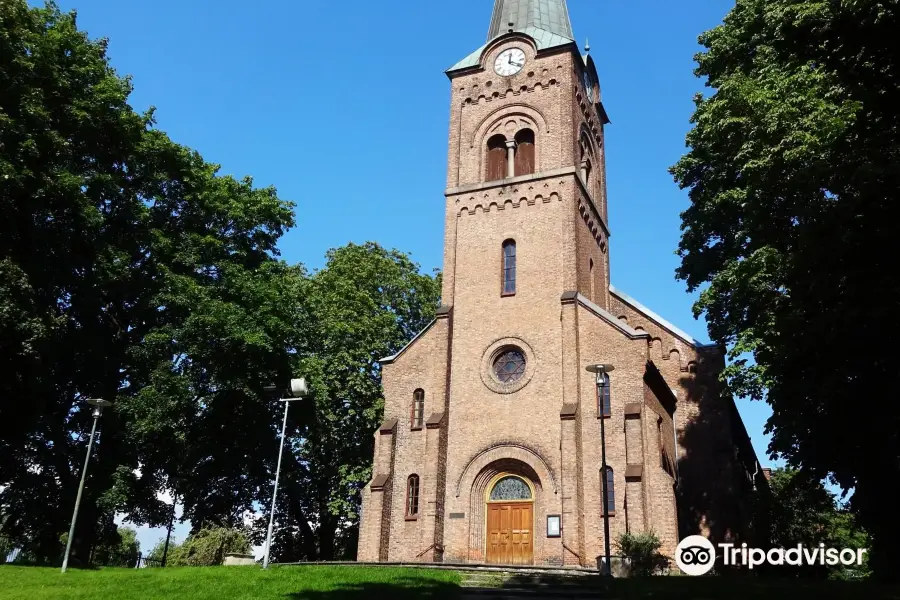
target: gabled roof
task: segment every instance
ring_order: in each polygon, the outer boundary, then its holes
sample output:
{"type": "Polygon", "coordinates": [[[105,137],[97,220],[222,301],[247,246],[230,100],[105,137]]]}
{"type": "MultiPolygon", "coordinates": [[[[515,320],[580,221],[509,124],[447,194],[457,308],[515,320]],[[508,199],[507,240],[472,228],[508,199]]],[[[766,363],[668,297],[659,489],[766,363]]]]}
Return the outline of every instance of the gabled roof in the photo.
{"type": "Polygon", "coordinates": [[[422,336],[437,322],[437,318],[435,318],[410,340],[406,345],[393,355],[379,359],[377,362],[384,364],[389,364],[394,362],[398,358],[422,336]]]}
{"type": "Polygon", "coordinates": [[[609,324],[623,333],[630,339],[647,338],[648,340],[650,336],[647,332],[635,330],[615,317],[615,316],[591,301],[586,297],[578,292],[574,291],[567,291],[562,294],[560,299],[562,303],[575,302],[597,315],[609,324]]]}
{"type": "Polygon", "coordinates": [[[609,288],[610,293],[643,314],[658,325],[665,329],[686,343],[697,348],[710,348],[717,347],[719,344],[712,343],[708,344],[698,341],[690,335],[664,319],[654,312],[612,285],[609,288]]]}

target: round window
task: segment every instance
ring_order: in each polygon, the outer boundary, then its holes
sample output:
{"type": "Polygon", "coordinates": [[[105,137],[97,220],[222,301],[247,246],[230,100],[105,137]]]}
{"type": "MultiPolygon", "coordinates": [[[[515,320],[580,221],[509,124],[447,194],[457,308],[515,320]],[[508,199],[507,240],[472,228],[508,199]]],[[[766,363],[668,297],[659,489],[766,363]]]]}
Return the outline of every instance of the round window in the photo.
{"type": "Polygon", "coordinates": [[[506,384],[515,382],[522,378],[525,373],[526,367],[526,362],[524,354],[519,348],[509,347],[500,351],[495,358],[493,367],[494,373],[499,381],[506,384]]]}
{"type": "Polygon", "coordinates": [[[512,394],[527,386],[534,374],[538,361],[533,349],[529,346],[527,342],[517,337],[504,337],[496,340],[486,348],[482,356],[480,373],[482,381],[487,388],[499,394],[512,394]]]}

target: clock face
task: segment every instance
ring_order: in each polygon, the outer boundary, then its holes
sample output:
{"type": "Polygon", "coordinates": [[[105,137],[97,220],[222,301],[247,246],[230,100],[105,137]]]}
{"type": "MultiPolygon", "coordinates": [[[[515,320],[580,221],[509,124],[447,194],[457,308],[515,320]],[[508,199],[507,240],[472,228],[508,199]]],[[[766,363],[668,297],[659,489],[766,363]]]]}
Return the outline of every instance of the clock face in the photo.
{"type": "Polygon", "coordinates": [[[585,72],[583,76],[584,87],[585,87],[587,97],[590,102],[594,102],[594,87],[592,79],[589,73],[585,72]]]}
{"type": "Polygon", "coordinates": [[[511,76],[517,74],[524,67],[526,60],[526,56],[523,50],[519,48],[510,48],[500,53],[495,61],[494,69],[497,74],[503,76],[511,76]]]}

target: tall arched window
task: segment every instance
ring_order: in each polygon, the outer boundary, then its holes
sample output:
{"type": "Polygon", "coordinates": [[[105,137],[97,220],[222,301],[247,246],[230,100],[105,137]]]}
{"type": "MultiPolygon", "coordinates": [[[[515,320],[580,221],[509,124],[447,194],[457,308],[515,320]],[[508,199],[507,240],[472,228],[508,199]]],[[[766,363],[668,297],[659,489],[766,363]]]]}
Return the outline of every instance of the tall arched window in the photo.
{"type": "Polygon", "coordinates": [[[414,518],[418,516],[419,504],[419,476],[414,474],[408,477],[406,499],[406,518],[414,518]]]}
{"type": "Polygon", "coordinates": [[[411,410],[410,425],[412,429],[421,429],[423,425],[424,413],[424,390],[420,389],[415,390],[411,410]]]}
{"type": "Polygon", "coordinates": [[[527,175],[535,173],[535,137],[534,132],[530,129],[523,129],[516,134],[515,139],[516,143],[515,156],[515,176],[527,175]]]}
{"type": "Polygon", "coordinates": [[[502,247],[503,265],[503,276],[502,295],[514,295],[516,292],[516,244],[514,240],[510,239],[504,242],[502,247]]]}
{"type": "Polygon", "coordinates": [[[486,181],[493,181],[503,179],[507,177],[507,153],[506,138],[501,133],[493,136],[488,140],[487,149],[487,168],[486,181]]]}
{"type": "Polygon", "coordinates": [[[598,386],[597,393],[598,413],[598,417],[609,417],[611,413],[611,404],[610,381],[608,373],[603,373],[603,382],[602,386],[598,386]]]}
{"type": "MultiPolygon", "coordinates": [[[[607,466],[605,470],[605,490],[607,502],[607,506],[608,514],[612,514],[615,513],[615,501],[614,478],[614,472],[611,467],[607,466]]],[[[604,478],[604,473],[601,469],[601,478],[604,478]]],[[[601,499],[601,514],[603,510],[602,501],[602,496],[601,499]]]]}

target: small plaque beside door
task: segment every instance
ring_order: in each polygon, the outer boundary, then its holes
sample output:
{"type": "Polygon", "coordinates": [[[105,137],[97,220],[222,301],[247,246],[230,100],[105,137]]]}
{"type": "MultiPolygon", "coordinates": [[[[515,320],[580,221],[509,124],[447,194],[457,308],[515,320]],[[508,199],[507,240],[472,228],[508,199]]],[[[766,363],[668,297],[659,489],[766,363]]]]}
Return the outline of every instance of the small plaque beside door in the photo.
{"type": "Polygon", "coordinates": [[[462,512],[452,513],[453,512],[449,513],[449,518],[452,519],[461,519],[465,517],[465,513],[462,512]]]}
{"type": "Polygon", "coordinates": [[[547,515],[547,538],[557,538],[561,536],[561,515],[547,515]]]}

